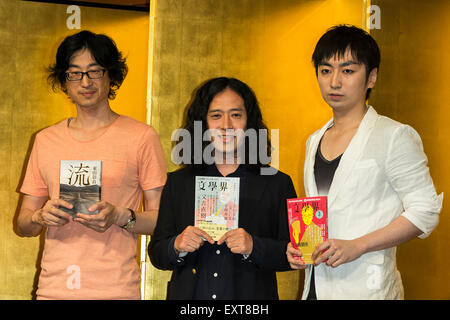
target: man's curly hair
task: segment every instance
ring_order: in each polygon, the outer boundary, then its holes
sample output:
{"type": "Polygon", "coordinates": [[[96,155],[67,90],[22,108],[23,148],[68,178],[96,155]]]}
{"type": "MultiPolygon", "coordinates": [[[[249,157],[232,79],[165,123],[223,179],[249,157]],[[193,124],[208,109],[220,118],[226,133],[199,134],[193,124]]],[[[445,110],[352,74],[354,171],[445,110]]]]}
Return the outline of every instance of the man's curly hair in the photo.
{"type": "Polygon", "coordinates": [[[48,80],[55,92],[59,88],[67,94],[66,79],[66,72],[70,65],[70,61],[74,53],[83,49],[88,49],[98,64],[105,68],[111,81],[110,84],[110,90],[108,96],[111,100],[115,98],[116,92],[120,87],[126,76],[128,71],[126,60],[118,49],[114,41],[109,37],[103,34],[96,34],[89,31],[85,30],[65,38],[58,48],[56,56],[56,63],[48,68],[49,73],[48,80]]]}

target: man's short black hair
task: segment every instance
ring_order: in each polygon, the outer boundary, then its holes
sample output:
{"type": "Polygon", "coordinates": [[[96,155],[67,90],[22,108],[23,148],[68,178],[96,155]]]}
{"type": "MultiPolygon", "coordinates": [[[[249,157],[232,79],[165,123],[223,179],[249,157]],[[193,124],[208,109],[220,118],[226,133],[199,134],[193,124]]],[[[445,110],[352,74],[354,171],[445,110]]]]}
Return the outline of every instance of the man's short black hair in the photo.
{"type": "MultiPolygon", "coordinates": [[[[380,50],[375,40],[364,30],[352,25],[338,25],[329,29],[319,40],[315,48],[312,58],[317,75],[319,65],[331,58],[335,56],[339,58],[343,57],[348,49],[351,53],[354,59],[365,65],[366,71],[366,82],[370,72],[375,68],[379,69],[380,61],[380,50]]],[[[366,100],[369,97],[371,89],[369,88],[366,94],[366,100]]]]}
{"type": "Polygon", "coordinates": [[[83,49],[88,49],[98,64],[107,70],[110,81],[110,90],[108,96],[109,99],[114,99],[116,95],[116,91],[121,85],[127,73],[128,69],[126,64],[126,60],[118,49],[114,41],[109,37],[103,34],[96,34],[89,31],[85,30],[65,38],[58,48],[56,56],[56,63],[49,67],[49,74],[48,79],[55,91],[59,87],[63,92],[67,93],[66,82],[66,71],[68,70],[70,61],[74,53],[83,49]]]}

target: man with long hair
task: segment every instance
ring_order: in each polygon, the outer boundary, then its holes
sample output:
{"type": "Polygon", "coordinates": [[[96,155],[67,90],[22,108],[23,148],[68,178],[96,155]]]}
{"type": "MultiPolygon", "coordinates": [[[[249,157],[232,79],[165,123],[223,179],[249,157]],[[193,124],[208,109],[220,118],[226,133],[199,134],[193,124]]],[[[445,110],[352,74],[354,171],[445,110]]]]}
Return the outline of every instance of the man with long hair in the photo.
{"type": "Polygon", "coordinates": [[[286,206],[286,199],[297,197],[290,177],[280,171],[272,170],[270,175],[261,174],[261,168],[269,166],[260,155],[270,151],[270,142],[261,143],[247,138],[250,136],[242,133],[251,130],[266,130],[255,94],[244,82],[233,78],[220,77],[206,81],[196,92],[193,102],[189,105],[186,122],[184,128],[190,132],[191,137],[199,135],[203,138],[205,131],[210,130],[210,140],[193,147],[201,150],[200,162],[192,153],[183,168],[169,174],[167,183],[163,190],[159,215],[155,232],[149,247],[149,254],[154,265],[158,268],[173,271],[172,277],[168,290],[168,299],[278,299],[276,271],[288,270],[289,266],[285,253],[289,237],[286,206]],[[200,176],[225,177],[239,177],[239,199],[238,228],[230,230],[216,241],[206,231],[194,225],[195,178],[200,176]],[[253,157],[256,151],[258,158],[254,161],[250,161],[253,157]],[[209,145],[212,153],[204,152],[209,145]],[[238,148],[246,148],[245,152],[238,152],[238,148]],[[261,145],[267,150],[259,150],[261,145]],[[208,159],[207,154],[211,154],[212,159],[208,159]]]}

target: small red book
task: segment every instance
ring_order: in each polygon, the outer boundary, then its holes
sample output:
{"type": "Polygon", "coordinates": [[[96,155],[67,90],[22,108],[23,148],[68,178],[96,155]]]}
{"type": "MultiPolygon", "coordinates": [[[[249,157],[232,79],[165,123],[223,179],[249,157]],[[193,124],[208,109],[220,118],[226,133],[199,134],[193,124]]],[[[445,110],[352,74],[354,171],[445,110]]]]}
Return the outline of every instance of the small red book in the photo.
{"type": "Polygon", "coordinates": [[[303,255],[300,260],[306,264],[312,264],[313,262],[311,256],[316,247],[328,239],[328,226],[327,222],[328,218],[327,201],[327,196],[319,196],[317,197],[310,197],[287,199],[287,206],[289,227],[291,243],[294,248],[299,248],[303,255]]]}

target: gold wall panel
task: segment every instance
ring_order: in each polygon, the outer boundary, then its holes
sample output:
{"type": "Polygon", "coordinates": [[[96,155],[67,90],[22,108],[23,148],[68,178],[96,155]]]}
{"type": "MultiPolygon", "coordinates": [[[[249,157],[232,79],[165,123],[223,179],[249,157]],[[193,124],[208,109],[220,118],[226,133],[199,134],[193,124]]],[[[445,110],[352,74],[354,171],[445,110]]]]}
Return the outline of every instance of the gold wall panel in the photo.
{"type": "MultiPolygon", "coordinates": [[[[450,92],[450,83],[448,79],[450,64],[447,53],[450,48],[450,2],[446,0],[435,0],[431,1],[409,0],[386,1],[372,0],[372,4],[379,6],[381,14],[381,29],[375,29],[371,32],[381,47],[381,63],[378,81],[369,102],[381,113],[401,122],[413,126],[421,136],[425,151],[428,157],[430,170],[437,192],[448,192],[450,185],[450,172],[448,168],[450,153],[450,128],[448,121],[450,114],[448,99],[450,92]]],[[[398,265],[404,283],[406,299],[450,299],[450,270],[450,256],[448,252],[448,243],[450,243],[450,216],[444,200],[450,195],[445,194],[439,225],[429,237],[423,240],[417,239],[400,246],[397,253],[398,265]]]]}
{"type": "MultiPolygon", "coordinates": [[[[18,190],[21,184],[24,166],[36,132],[74,114],[74,108],[64,93],[54,93],[47,84],[45,68],[54,60],[57,47],[64,37],[79,30],[67,30],[66,21],[70,14],[66,13],[67,5],[38,3],[15,0],[0,0],[0,41],[0,72],[1,76],[0,95],[0,235],[0,299],[30,299],[34,290],[35,275],[38,268],[42,238],[21,238],[13,230],[19,196],[18,190]]],[[[111,104],[114,110],[145,122],[146,118],[146,92],[148,41],[148,13],[140,12],[81,7],[81,28],[110,35],[128,58],[129,73],[115,100],[111,104]],[[129,37],[132,29],[133,36],[129,37]]]]}

